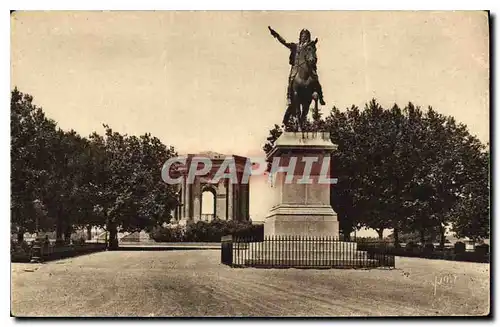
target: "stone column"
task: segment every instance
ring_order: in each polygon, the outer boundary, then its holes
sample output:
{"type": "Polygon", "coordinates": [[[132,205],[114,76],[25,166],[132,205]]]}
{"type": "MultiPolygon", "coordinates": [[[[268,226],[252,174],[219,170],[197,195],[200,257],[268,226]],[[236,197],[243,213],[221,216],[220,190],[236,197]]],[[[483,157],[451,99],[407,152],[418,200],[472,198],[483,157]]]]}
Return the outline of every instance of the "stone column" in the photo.
{"type": "Polygon", "coordinates": [[[184,180],[185,194],[185,201],[184,205],[185,209],[185,218],[186,220],[190,220],[192,217],[191,212],[190,214],[191,206],[191,184],[188,184],[187,181],[187,175],[184,180]]]}
{"type": "Polygon", "coordinates": [[[241,201],[241,209],[242,215],[241,219],[244,220],[248,220],[249,218],[249,185],[247,184],[243,185],[241,185],[242,190],[241,201]]]}
{"type": "Polygon", "coordinates": [[[181,219],[185,219],[186,215],[186,185],[187,187],[186,179],[184,179],[182,185],[183,185],[182,188],[182,210],[181,219]]]}
{"type": "Polygon", "coordinates": [[[229,179],[227,186],[228,198],[228,207],[226,220],[232,220],[234,216],[234,186],[229,179]]]}
{"type": "Polygon", "coordinates": [[[239,185],[235,184],[233,184],[233,215],[232,219],[234,220],[238,220],[239,218],[239,193],[238,191],[239,185]]]}
{"type": "Polygon", "coordinates": [[[224,220],[227,218],[226,213],[226,193],[225,180],[221,179],[218,184],[217,187],[216,198],[214,199],[216,202],[216,211],[215,213],[218,218],[224,220]]]}
{"type": "Polygon", "coordinates": [[[200,181],[198,175],[195,179],[193,186],[192,192],[193,204],[192,217],[194,222],[199,221],[201,217],[201,196],[200,181]]]}

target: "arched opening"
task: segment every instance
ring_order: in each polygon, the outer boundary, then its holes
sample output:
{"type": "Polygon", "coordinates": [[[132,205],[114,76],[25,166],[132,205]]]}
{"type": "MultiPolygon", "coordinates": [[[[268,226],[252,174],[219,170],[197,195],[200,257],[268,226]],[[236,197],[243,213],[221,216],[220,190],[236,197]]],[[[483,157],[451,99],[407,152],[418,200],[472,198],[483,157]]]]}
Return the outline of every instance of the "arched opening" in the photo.
{"type": "Polygon", "coordinates": [[[201,198],[201,221],[211,221],[217,217],[216,208],[216,190],[212,187],[204,187],[202,191],[201,198]]]}

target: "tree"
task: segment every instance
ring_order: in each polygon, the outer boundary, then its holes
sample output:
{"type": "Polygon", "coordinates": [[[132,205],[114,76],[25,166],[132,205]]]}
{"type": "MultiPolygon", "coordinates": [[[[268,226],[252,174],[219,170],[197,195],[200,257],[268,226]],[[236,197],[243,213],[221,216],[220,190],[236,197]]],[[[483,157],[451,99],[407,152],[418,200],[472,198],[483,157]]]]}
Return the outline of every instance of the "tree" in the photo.
{"type": "Polygon", "coordinates": [[[37,208],[45,208],[45,203],[40,203],[44,187],[44,183],[50,171],[50,164],[49,160],[51,156],[50,143],[56,130],[56,123],[46,117],[42,109],[34,105],[32,96],[21,93],[16,87],[11,93],[11,223],[18,232],[20,242],[25,231],[32,232],[38,229],[45,230],[51,227],[45,216],[39,214],[44,211],[37,208]]]}
{"type": "Polygon", "coordinates": [[[50,168],[43,183],[43,189],[41,193],[42,202],[46,205],[49,216],[55,218],[56,237],[58,242],[62,242],[63,233],[67,243],[69,241],[73,228],[77,225],[84,225],[87,218],[88,199],[83,196],[89,193],[84,191],[84,168],[87,160],[84,149],[87,141],[72,130],[68,132],[58,129],[52,136],[46,149],[50,149],[51,156],[47,159],[50,168]]]}
{"type": "Polygon", "coordinates": [[[363,207],[359,196],[361,188],[360,179],[356,179],[351,176],[355,176],[358,169],[356,165],[350,165],[356,162],[356,152],[349,150],[355,148],[359,134],[358,130],[361,123],[360,118],[360,112],[357,107],[353,106],[345,111],[344,113],[335,107],[332,108],[330,115],[326,117],[325,122],[326,129],[330,132],[331,139],[338,145],[338,149],[332,155],[332,165],[331,169],[332,175],[338,179],[338,183],[331,188],[331,205],[338,215],[340,229],[345,237],[349,238],[350,233],[357,228],[361,227],[358,219],[362,214],[363,207]]]}
{"type": "Polygon", "coordinates": [[[382,240],[383,231],[398,224],[399,214],[402,209],[400,205],[403,183],[395,182],[400,177],[395,168],[399,166],[397,151],[401,134],[401,126],[404,119],[400,109],[396,106],[389,110],[385,110],[373,99],[361,112],[355,105],[343,112],[334,108],[324,125],[329,130],[333,142],[338,145],[338,150],[333,154],[334,162],[333,171],[335,175],[339,179],[339,183],[332,188],[332,205],[339,215],[339,220],[345,235],[355,228],[366,227],[375,229],[382,240]]]}
{"type": "Polygon", "coordinates": [[[471,170],[474,175],[470,182],[464,187],[464,191],[449,214],[450,220],[453,226],[453,230],[459,238],[467,237],[476,241],[488,238],[490,237],[490,193],[491,191],[489,166],[490,156],[489,152],[482,153],[472,161],[470,163],[473,168],[471,170]]]}
{"type": "Polygon", "coordinates": [[[470,135],[465,125],[459,124],[451,117],[446,117],[438,113],[430,107],[423,114],[418,107],[412,110],[419,113],[421,128],[419,134],[421,141],[417,143],[418,146],[414,152],[421,163],[415,171],[412,187],[415,210],[420,215],[413,215],[408,227],[421,230],[421,242],[425,241],[424,234],[432,234],[436,229],[440,235],[440,245],[444,246],[446,228],[450,222],[452,210],[457,207],[457,201],[463,197],[469,184],[475,184],[480,181],[474,173],[475,168],[471,163],[483,152],[484,146],[477,138],[470,135]]]}
{"type": "Polygon", "coordinates": [[[98,197],[96,201],[95,212],[106,221],[106,228],[110,232],[109,245],[112,248],[117,246],[117,227],[129,231],[135,231],[169,222],[171,217],[170,212],[177,204],[176,190],[174,186],[164,184],[161,178],[161,168],[166,160],[176,155],[175,150],[171,147],[167,149],[158,139],[146,134],[140,137],[124,135],[114,132],[109,126],[105,125],[105,135],[101,136],[96,133],[90,136],[95,154],[94,178],[92,182],[97,191],[98,197]]]}
{"type": "Polygon", "coordinates": [[[175,186],[164,184],[161,178],[161,169],[165,161],[176,154],[173,147],[167,148],[159,139],[147,134],[138,137],[119,134],[106,125],[104,137],[94,132],[89,138],[81,137],[75,130],[65,131],[57,127],[56,123],[46,117],[42,109],[33,104],[33,98],[14,89],[11,98],[11,150],[12,166],[11,183],[12,195],[11,199],[12,229],[17,231],[22,241],[23,231],[51,230],[55,228],[58,241],[62,241],[63,234],[68,241],[74,227],[105,226],[110,232],[110,246],[117,246],[117,227],[130,231],[138,230],[168,222],[170,218],[170,212],[177,204],[177,199],[175,186]]]}

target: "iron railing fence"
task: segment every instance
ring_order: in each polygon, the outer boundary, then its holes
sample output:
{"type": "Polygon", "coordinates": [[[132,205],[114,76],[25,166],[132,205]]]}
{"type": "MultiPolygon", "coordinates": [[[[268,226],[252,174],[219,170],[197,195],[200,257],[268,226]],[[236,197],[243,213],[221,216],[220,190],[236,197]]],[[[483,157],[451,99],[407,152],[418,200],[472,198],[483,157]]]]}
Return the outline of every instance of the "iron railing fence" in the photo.
{"type": "Polygon", "coordinates": [[[384,250],[380,242],[373,246],[368,246],[367,242],[359,243],[331,237],[289,236],[266,236],[260,240],[230,236],[224,236],[221,241],[221,262],[234,267],[288,268],[292,267],[303,268],[348,268],[395,267],[395,260],[393,255],[384,250]]]}

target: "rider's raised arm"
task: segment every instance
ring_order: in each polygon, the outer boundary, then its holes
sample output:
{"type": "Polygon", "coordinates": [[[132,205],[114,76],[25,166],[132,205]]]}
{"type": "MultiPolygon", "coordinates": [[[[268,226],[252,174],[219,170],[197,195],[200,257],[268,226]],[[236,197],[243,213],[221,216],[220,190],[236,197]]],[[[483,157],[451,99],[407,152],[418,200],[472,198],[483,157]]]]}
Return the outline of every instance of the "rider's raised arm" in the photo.
{"type": "Polygon", "coordinates": [[[279,35],[276,36],[278,37],[276,37],[279,42],[288,48],[291,48],[292,47],[292,43],[288,43],[284,38],[279,35]]]}
{"type": "Polygon", "coordinates": [[[289,43],[274,30],[269,26],[268,27],[270,31],[272,36],[276,38],[279,42],[288,48],[290,48],[292,47],[292,43],[289,43]]]}

